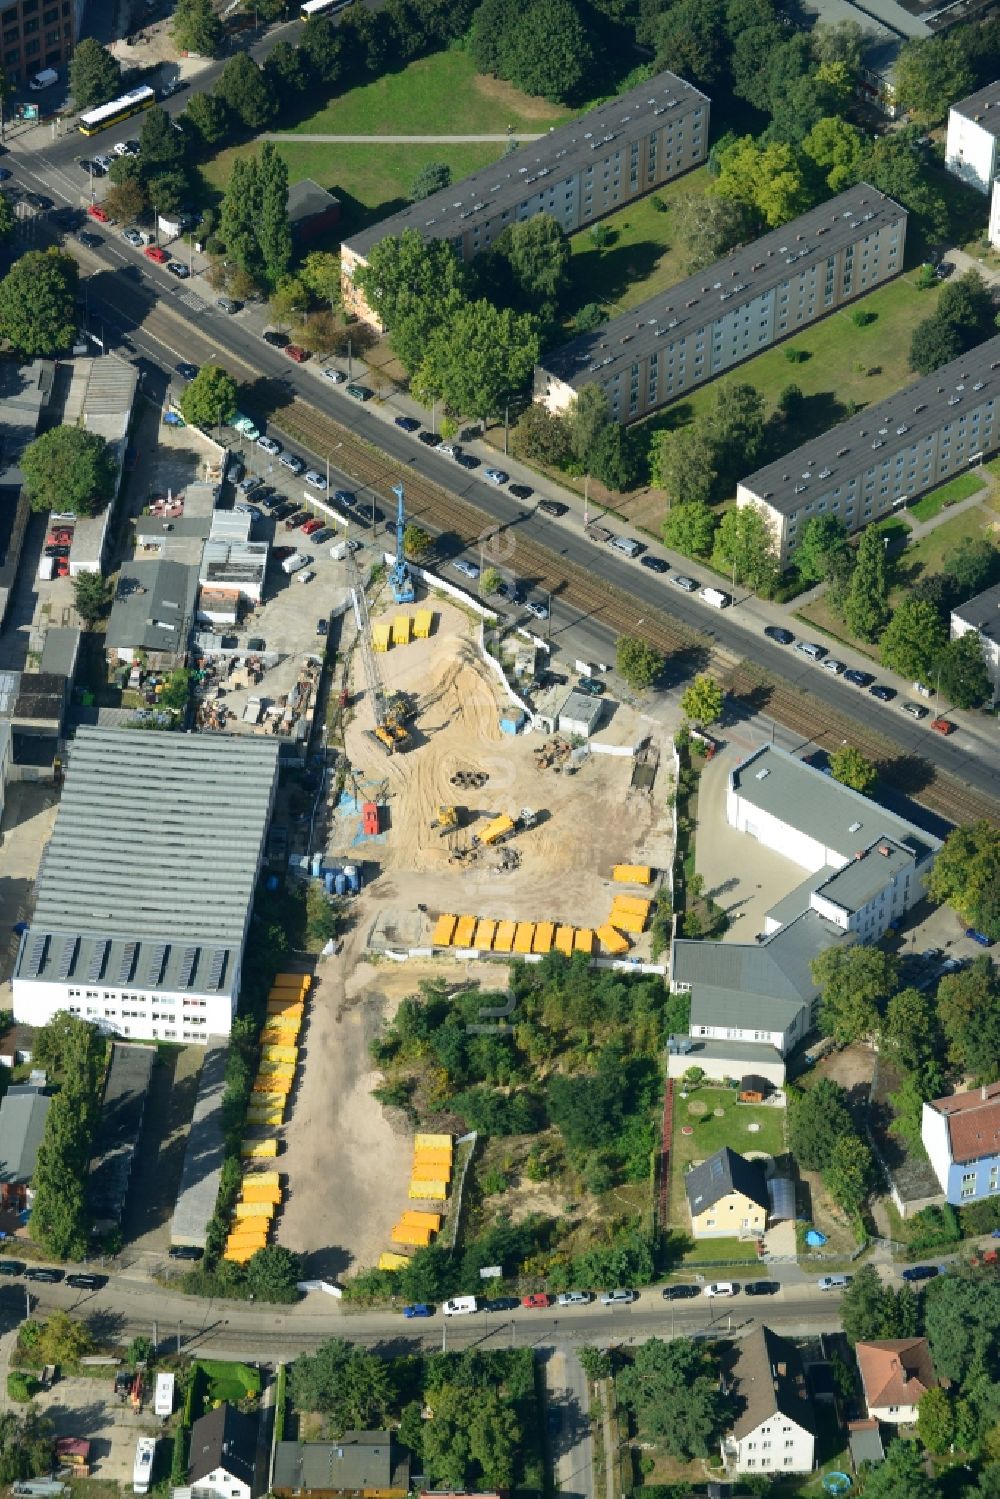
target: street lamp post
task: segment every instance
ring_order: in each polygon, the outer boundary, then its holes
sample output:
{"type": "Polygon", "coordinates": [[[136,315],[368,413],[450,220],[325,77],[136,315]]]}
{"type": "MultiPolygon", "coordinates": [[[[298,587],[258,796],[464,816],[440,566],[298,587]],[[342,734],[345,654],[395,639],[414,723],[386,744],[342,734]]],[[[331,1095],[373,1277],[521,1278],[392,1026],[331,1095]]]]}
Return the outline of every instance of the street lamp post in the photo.
{"type": "Polygon", "coordinates": [[[590,477],[589,472],[585,476],[584,499],[584,527],[586,531],[589,524],[589,487],[590,477]]]}

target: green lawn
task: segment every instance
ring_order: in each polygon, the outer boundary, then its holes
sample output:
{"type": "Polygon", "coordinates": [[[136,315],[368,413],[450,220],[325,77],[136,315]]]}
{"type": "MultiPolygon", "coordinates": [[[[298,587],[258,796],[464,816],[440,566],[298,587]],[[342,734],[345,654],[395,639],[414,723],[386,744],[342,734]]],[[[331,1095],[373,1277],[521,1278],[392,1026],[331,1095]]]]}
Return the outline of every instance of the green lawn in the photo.
{"type": "MultiPolygon", "coordinates": [[[[504,82],[477,74],[471,56],[463,50],[449,50],[416,60],[401,71],[387,74],[328,102],[313,115],[290,128],[295,133],[352,134],[428,134],[459,135],[500,133],[511,127],[516,133],[542,132],[568,118],[572,112],[559,105],[526,95],[504,82]]],[[[433,160],[436,148],[428,147],[433,160]]]]}
{"type": "Polygon", "coordinates": [[[931,519],[944,509],[970,496],[983,487],[983,476],[977,472],[969,472],[958,476],[947,483],[930,492],[908,507],[908,512],[922,522],[931,519]]]}
{"type": "Polygon", "coordinates": [[[587,303],[598,302],[612,315],[633,306],[685,278],[688,249],[685,241],[675,239],[669,206],[680,194],[705,194],[712,180],[706,168],[702,167],[657,189],[655,193],[627,206],[602,221],[614,238],[604,250],[595,249],[588,229],[574,236],[571,242],[570,284],[564,299],[565,308],[574,312],[587,303]],[[653,197],[667,205],[666,213],[653,205],[653,197]]]}
{"type": "Polygon", "coordinates": [[[262,1386],[259,1371],[242,1362],[198,1359],[192,1363],[192,1372],[196,1385],[192,1401],[192,1419],[197,1419],[202,1412],[213,1408],[220,1402],[236,1403],[249,1395],[258,1395],[262,1386]]]}
{"type": "MultiPolygon", "coordinates": [[[[447,161],[456,180],[497,158],[503,151],[502,145],[427,145],[351,144],[280,142],[277,148],[288,166],[290,181],[311,177],[342,201],[341,237],[347,237],[374,222],[406,206],[410,185],[423,167],[432,161],[447,161]]],[[[250,145],[224,151],[203,167],[209,201],[220,198],[237,155],[246,155],[256,149],[250,145]]]]}
{"type": "MultiPolygon", "coordinates": [[[[843,418],[848,400],[860,407],[885,399],[918,378],[909,372],[908,357],[913,328],[933,311],[940,289],[918,290],[913,277],[908,274],[794,335],[791,345],[809,355],[803,362],[793,364],[785,357],[786,344],[775,346],[729,372],[727,379],[752,384],[772,408],[786,385],[796,384],[806,397],[801,418],[789,436],[789,448],[820,433],[843,418]],[[855,327],[851,314],[858,309],[877,314],[874,321],[862,328],[855,327]]],[[[721,382],[716,379],[650,417],[646,430],[678,427],[713,405],[721,382]]]]}

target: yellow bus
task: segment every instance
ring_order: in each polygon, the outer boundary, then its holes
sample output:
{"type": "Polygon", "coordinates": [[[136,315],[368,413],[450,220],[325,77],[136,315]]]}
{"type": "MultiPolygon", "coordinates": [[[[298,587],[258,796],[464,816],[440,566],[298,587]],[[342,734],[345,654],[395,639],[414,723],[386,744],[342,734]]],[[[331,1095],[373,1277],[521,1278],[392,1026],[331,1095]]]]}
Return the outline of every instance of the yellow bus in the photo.
{"type": "Polygon", "coordinates": [[[79,131],[87,136],[93,135],[134,115],[151,107],[155,101],[155,92],[148,84],[134,89],[120,97],[81,115],[78,124],[79,131]]]}

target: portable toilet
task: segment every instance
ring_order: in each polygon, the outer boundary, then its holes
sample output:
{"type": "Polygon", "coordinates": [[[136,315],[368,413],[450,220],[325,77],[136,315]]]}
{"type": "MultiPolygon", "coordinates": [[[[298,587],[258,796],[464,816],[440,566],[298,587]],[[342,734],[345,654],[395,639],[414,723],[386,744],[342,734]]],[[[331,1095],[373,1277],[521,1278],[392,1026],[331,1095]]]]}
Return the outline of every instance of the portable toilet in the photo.
{"type": "Polygon", "coordinates": [[[361,885],[361,876],[360,869],[357,865],[351,864],[344,865],[344,874],[350,889],[350,893],[355,895],[360,893],[361,885]]]}
{"type": "Polygon", "coordinates": [[[332,895],[334,892],[335,870],[329,869],[325,871],[323,878],[324,886],[327,895],[332,895]]]}
{"type": "Polygon", "coordinates": [[[337,870],[334,877],[334,888],[336,896],[342,896],[346,894],[348,886],[348,882],[345,872],[341,870],[337,870]]]}

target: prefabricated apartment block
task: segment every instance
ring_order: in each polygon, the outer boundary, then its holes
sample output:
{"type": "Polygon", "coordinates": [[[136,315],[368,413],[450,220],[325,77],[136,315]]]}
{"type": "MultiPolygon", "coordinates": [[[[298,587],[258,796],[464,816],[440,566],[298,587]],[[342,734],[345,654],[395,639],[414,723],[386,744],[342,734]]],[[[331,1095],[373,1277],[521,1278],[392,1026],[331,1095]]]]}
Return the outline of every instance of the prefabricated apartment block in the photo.
{"type": "Polygon", "coordinates": [[[553,351],[535,371],[534,398],[556,414],[567,409],[584,387],[596,383],[605,389],[614,419],[628,423],[674,399],[895,276],[902,269],[907,213],[897,203],[866,184],[860,184],[610,321],[553,351]]]}
{"type": "Polygon", "coordinates": [[[945,156],[945,167],[961,180],[984,194],[990,194],[1000,163],[1000,82],[995,81],[951,106],[949,112],[945,156]]]}
{"type": "Polygon", "coordinates": [[[828,512],[834,513],[852,533],[974,464],[1000,447],[1000,423],[997,419],[997,401],[1000,396],[1000,339],[998,335],[882,402],[872,406],[742,480],[737,489],[737,505],[755,504],[769,520],[783,567],[795,549],[810,518],[828,512]]]}
{"type": "Polygon", "coordinates": [[[464,263],[490,247],[508,226],[547,212],[569,235],[705,161],[708,148],[710,101],[703,93],[668,71],[595,108],[580,119],[553,130],[490,165],[344,241],[340,250],[345,306],[370,322],[375,319],[353,277],[357,265],[365,263],[371,248],[385,238],[416,229],[425,239],[447,239],[464,263]]]}

